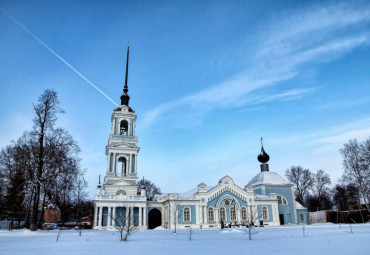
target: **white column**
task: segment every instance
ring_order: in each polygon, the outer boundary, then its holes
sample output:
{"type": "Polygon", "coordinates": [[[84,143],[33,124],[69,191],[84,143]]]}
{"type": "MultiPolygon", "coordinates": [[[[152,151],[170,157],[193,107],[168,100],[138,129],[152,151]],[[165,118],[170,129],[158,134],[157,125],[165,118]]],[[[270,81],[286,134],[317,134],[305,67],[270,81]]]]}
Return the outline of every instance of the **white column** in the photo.
{"type": "Polygon", "coordinates": [[[252,204],[250,207],[250,221],[254,221],[252,222],[256,223],[254,217],[256,214],[256,210],[255,212],[254,207],[252,204]]]}
{"type": "Polygon", "coordinates": [[[118,134],[115,132],[117,131],[116,128],[116,118],[114,118],[113,121],[112,130],[112,134],[114,135],[118,134]]]}
{"type": "Polygon", "coordinates": [[[99,217],[98,221],[99,219],[98,226],[99,227],[103,226],[102,225],[102,208],[104,207],[99,207],[99,217]]]}
{"type": "Polygon", "coordinates": [[[137,208],[139,209],[139,227],[142,227],[142,207],[137,208]]]}
{"type": "Polygon", "coordinates": [[[139,155],[135,154],[135,164],[134,171],[135,175],[137,172],[137,156],[139,155]]]}
{"type": "Polygon", "coordinates": [[[126,163],[125,168],[122,174],[125,176],[127,176],[127,169],[130,162],[128,158],[126,158],[126,163]]]}
{"type": "Polygon", "coordinates": [[[132,154],[130,154],[129,157],[129,162],[127,171],[128,175],[131,175],[132,163],[132,154]]]}
{"type": "Polygon", "coordinates": [[[129,207],[126,206],[125,209],[125,217],[126,223],[128,219],[129,207]]]}
{"type": "Polygon", "coordinates": [[[207,221],[207,216],[206,218],[207,213],[206,206],[203,206],[202,213],[203,211],[203,223],[206,223],[207,221]]]}
{"type": "Polygon", "coordinates": [[[219,209],[218,208],[214,208],[214,215],[216,224],[220,223],[219,222],[219,209]]]}
{"type": "Polygon", "coordinates": [[[241,223],[242,219],[241,221],[241,208],[237,208],[237,222],[241,223]]]}
{"type": "Polygon", "coordinates": [[[99,207],[95,206],[94,211],[94,222],[93,227],[95,228],[97,225],[97,219],[98,221],[97,216],[98,208],[99,207]]]}
{"type": "Polygon", "coordinates": [[[107,227],[110,227],[111,225],[111,208],[109,205],[108,209],[107,222],[107,227]]]}
{"type": "Polygon", "coordinates": [[[134,207],[130,207],[131,209],[131,215],[130,219],[132,227],[134,224],[134,207]]]}
{"type": "Polygon", "coordinates": [[[116,225],[116,211],[117,207],[115,206],[113,206],[112,221],[112,226],[115,227],[116,225]]]}
{"type": "Polygon", "coordinates": [[[147,213],[147,209],[145,206],[143,209],[143,226],[147,226],[146,217],[147,213]]]}
{"type": "Polygon", "coordinates": [[[197,215],[198,213],[199,217],[197,217],[200,225],[201,223],[202,225],[202,206],[200,205],[198,206],[197,207],[197,211],[198,209],[197,215]]]}
{"type": "Polygon", "coordinates": [[[275,205],[273,207],[274,215],[273,213],[274,220],[273,218],[274,224],[275,222],[278,226],[279,224],[279,216],[278,207],[279,206],[275,205]]]}
{"type": "Polygon", "coordinates": [[[105,172],[109,173],[110,169],[109,167],[111,159],[110,158],[110,153],[108,150],[107,157],[107,168],[106,166],[107,171],[105,172]]]}
{"type": "Polygon", "coordinates": [[[114,174],[114,176],[117,176],[116,161],[116,153],[113,153],[113,159],[112,166],[112,170],[114,174]]]}

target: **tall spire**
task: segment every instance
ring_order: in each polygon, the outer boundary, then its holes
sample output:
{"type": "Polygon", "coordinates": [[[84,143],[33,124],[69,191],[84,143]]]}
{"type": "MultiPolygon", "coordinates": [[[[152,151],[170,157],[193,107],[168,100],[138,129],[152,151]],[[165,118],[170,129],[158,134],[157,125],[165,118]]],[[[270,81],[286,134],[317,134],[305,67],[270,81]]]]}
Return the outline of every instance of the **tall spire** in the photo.
{"type": "Polygon", "coordinates": [[[99,183],[97,187],[100,188],[101,188],[101,179],[100,181],[101,176],[99,174],[99,183]]]}
{"type": "Polygon", "coordinates": [[[128,74],[129,56],[129,44],[128,42],[127,54],[126,65],[126,69],[125,82],[122,96],[120,97],[121,101],[121,105],[124,105],[128,106],[130,98],[128,94],[128,84],[127,86],[128,80],[128,74]]]}

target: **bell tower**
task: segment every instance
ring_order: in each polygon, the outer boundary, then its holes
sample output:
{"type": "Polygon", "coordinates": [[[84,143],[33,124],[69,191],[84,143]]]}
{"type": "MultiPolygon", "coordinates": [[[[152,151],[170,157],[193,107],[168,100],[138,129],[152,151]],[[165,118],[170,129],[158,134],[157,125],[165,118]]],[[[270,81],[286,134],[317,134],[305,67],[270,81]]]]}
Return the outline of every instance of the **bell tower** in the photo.
{"type": "Polygon", "coordinates": [[[121,105],[113,111],[111,118],[111,131],[106,148],[107,162],[107,166],[106,175],[104,179],[104,185],[105,195],[137,195],[137,182],[138,178],[137,173],[137,158],[139,150],[137,137],[135,135],[136,120],[137,116],[134,111],[129,105],[130,98],[128,94],[128,77],[129,55],[129,44],[127,50],[125,85],[124,86],[123,93],[120,98],[121,100],[121,105]]]}

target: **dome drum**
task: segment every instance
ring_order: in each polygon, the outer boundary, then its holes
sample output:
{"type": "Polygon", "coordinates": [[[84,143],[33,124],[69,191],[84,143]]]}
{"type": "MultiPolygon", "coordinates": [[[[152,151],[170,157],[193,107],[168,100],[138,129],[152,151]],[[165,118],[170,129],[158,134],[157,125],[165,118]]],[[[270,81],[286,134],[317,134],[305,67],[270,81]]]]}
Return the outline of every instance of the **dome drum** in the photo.
{"type": "Polygon", "coordinates": [[[264,163],[260,165],[261,169],[261,172],[268,171],[269,171],[269,165],[265,163],[264,163]]]}

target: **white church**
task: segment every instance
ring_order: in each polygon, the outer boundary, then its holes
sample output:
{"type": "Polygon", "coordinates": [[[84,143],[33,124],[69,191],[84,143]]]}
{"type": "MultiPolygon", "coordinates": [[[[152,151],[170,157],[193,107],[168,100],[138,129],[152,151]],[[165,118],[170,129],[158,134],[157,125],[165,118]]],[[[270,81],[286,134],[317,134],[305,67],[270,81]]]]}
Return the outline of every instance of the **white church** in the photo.
{"type": "Polygon", "coordinates": [[[121,105],[113,111],[111,119],[111,131],[106,148],[107,162],[106,171],[103,184],[100,183],[100,176],[94,201],[94,229],[114,229],[120,222],[119,217],[125,215],[132,225],[140,229],[153,229],[160,226],[167,229],[196,228],[219,228],[222,222],[226,225],[246,225],[249,221],[260,226],[274,226],[288,224],[306,223],[307,210],[294,200],[294,185],[288,182],[285,178],[274,172],[269,172],[269,155],[265,152],[261,141],[261,152],[258,156],[258,161],[261,163],[259,173],[254,177],[243,187],[236,185],[231,177],[227,176],[222,177],[216,185],[210,186],[202,182],[196,188],[184,193],[170,193],[156,196],[152,201],[148,201],[143,187],[139,187],[138,180],[137,164],[139,150],[137,137],[135,131],[137,115],[129,105],[129,99],[127,81],[128,74],[129,52],[129,47],[127,53],[125,84],[121,98],[121,105]]]}

